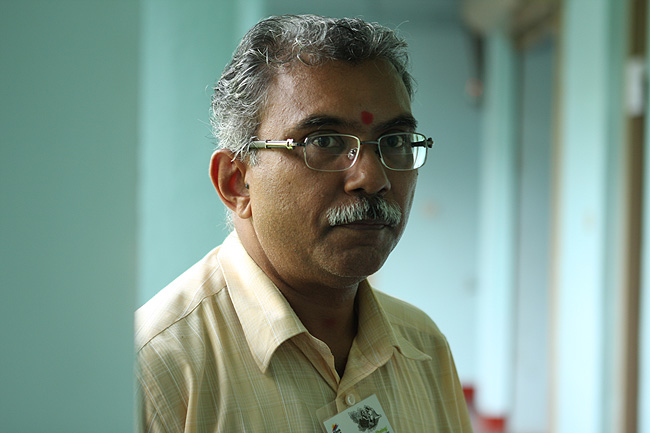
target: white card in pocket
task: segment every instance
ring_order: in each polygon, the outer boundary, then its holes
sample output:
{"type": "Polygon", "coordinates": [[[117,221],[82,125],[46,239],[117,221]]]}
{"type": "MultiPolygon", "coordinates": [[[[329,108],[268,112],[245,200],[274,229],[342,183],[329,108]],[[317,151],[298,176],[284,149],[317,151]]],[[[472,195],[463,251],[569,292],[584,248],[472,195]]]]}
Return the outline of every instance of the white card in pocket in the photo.
{"type": "Polygon", "coordinates": [[[323,422],[326,432],[331,433],[396,433],[390,424],[388,419],[375,394],[372,395],[344,411],[323,422]]]}

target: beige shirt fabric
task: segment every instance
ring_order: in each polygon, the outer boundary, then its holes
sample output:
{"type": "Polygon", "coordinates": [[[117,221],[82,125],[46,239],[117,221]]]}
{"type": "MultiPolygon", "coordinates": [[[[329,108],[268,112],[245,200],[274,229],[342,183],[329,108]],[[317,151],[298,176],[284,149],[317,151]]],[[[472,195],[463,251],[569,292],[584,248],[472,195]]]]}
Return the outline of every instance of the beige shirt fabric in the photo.
{"type": "Polygon", "coordinates": [[[342,379],[336,372],[333,357],[324,343],[310,335],[281,293],[245,251],[234,232],[224,242],[139,309],[136,314],[137,389],[140,408],[140,429],[144,432],[323,432],[323,421],[375,393],[391,425],[399,433],[434,432],[471,432],[465,401],[447,341],[428,316],[415,307],[375,290],[365,281],[358,287],[359,325],[342,379]]]}

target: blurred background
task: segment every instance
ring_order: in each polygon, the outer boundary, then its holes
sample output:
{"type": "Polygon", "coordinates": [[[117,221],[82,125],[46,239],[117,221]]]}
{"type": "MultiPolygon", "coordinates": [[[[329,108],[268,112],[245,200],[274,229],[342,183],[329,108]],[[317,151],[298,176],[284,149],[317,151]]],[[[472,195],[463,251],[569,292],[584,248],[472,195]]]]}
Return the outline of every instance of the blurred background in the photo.
{"type": "Polygon", "coordinates": [[[225,238],[224,210],[208,178],[208,161],[215,144],[207,122],[211,89],[244,32],[263,16],[288,13],[314,13],[331,16],[357,16],[395,28],[410,42],[413,74],[418,82],[413,110],[422,131],[437,142],[421,172],[410,223],[400,244],[372,282],[377,288],[418,305],[429,314],[448,337],[478,431],[595,433],[650,432],[650,180],[644,167],[650,163],[647,123],[647,0],[374,0],[311,2],[291,0],[0,0],[0,203],[1,208],[0,313],[0,431],[7,432],[128,432],[133,430],[133,311],[225,238]]]}

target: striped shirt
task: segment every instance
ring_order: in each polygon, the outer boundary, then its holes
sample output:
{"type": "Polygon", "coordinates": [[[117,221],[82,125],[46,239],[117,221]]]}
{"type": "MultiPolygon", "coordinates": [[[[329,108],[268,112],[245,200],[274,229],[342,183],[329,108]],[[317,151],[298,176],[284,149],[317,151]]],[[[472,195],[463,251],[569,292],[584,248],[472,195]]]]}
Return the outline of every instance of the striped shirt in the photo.
{"type": "Polygon", "coordinates": [[[139,309],[136,314],[137,385],[140,408],[140,429],[144,432],[322,432],[324,420],[375,393],[391,425],[398,433],[435,432],[472,432],[463,395],[447,341],[428,316],[414,307],[371,288],[367,281],[361,282],[358,293],[359,319],[357,335],[351,348],[343,377],[337,374],[331,352],[323,342],[310,335],[281,293],[245,251],[234,232],[224,242],[139,309]]]}

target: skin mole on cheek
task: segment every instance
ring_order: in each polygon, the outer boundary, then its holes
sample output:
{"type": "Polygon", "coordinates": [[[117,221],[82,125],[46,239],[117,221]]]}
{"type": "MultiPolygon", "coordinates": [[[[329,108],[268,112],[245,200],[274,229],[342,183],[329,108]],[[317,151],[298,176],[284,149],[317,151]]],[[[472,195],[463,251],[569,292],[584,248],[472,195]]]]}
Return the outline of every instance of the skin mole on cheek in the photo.
{"type": "Polygon", "coordinates": [[[367,111],[362,111],[361,114],[361,119],[364,124],[368,125],[372,123],[374,117],[372,113],[367,111]]]}

